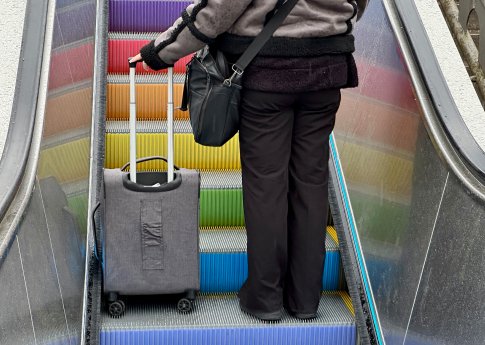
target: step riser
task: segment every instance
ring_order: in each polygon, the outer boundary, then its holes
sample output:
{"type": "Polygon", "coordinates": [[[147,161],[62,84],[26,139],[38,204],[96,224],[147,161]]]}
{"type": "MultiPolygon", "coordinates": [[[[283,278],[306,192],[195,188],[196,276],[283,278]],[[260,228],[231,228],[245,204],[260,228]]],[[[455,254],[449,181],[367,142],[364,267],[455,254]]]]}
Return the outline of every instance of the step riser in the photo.
{"type": "MultiPolygon", "coordinates": [[[[167,85],[163,84],[136,84],[137,111],[137,119],[143,120],[166,119],[167,113],[167,85]]],[[[107,119],[125,120],[129,119],[129,84],[108,84],[107,91],[107,119]]],[[[183,84],[174,84],[174,101],[175,107],[180,106],[183,92],[183,84]]],[[[189,119],[189,113],[175,109],[174,114],[174,119],[189,119]]]]}
{"type": "Polygon", "coordinates": [[[226,190],[206,190],[202,189],[200,196],[200,227],[241,227],[245,225],[244,216],[242,190],[240,189],[226,190]]]}
{"type": "Polygon", "coordinates": [[[356,327],[352,325],[336,325],[334,326],[314,326],[284,327],[274,326],[270,328],[263,328],[259,327],[253,328],[246,327],[230,328],[177,329],[163,330],[126,330],[102,331],[100,335],[100,345],[160,345],[164,344],[177,345],[227,345],[231,344],[246,345],[280,345],[289,344],[312,345],[343,345],[356,344],[356,327]]]}
{"type": "Polygon", "coordinates": [[[110,0],[109,5],[110,16],[109,25],[109,31],[148,32],[162,32],[172,25],[175,20],[180,16],[182,12],[193,1],[139,1],[135,0],[117,1],[110,0]]]}
{"type": "MultiPolygon", "coordinates": [[[[139,51],[142,47],[150,42],[150,40],[108,40],[108,73],[127,74],[129,73],[129,66],[126,57],[130,56],[139,51]]],[[[174,73],[185,73],[186,69],[186,65],[190,60],[192,56],[188,56],[181,59],[174,65],[174,73]]],[[[142,64],[138,64],[136,70],[137,74],[141,73],[146,74],[165,74],[167,70],[155,71],[151,70],[147,71],[143,68],[142,64]]]]}
{"type": "MultiPolygon", "coordinates": [[[[237,134],[228,142],[222,147],[206,147],[195,143],[193,134],[174,134],[175,163],[187,169],[196,169],[204,171],[213,170],[241,170],[239,150],[239,136],[237,134]]],[[[106,134],[106,155],[105,168],[119,168],[129,161],[129,134],[106,134]]],[[[138,157],[145,157],[157,155],[166,155],[167,149],[167,141],[166,134],[137,134],[137,151],[138,157]]],[[[157,167],[156,163],[145,163],[140,165],[140,170],[153,170],[157,167]]]]}
{"type": "MultiPolygon", "coordinates": [[[[211,293],[237,292],[240,288],[247,277],[248,272],[247,259],[247,254],[243,252],[241,253],[202,253],[200,257],[200,262],[201,268],[200,272],[201,284],[201,291],[211,293]]],[[[324,291],[335,291],[340,289],[340,253],[334,250],[326,253],[325,263],[322,281],[324,291]]]]}

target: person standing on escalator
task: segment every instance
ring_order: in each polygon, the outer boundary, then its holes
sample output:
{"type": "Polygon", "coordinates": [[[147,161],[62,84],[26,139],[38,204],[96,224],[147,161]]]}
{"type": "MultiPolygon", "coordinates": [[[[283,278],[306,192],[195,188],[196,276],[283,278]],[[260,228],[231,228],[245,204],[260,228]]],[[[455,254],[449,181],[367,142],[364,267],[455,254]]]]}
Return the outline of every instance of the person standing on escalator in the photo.
{"type": "MultiPolygon", "coordinates": [[[[239,135],[242,172],[244,214],[248,241],[248,277],[238,294],[241,310],[263,320],[272,321],[281,319],[283,306],[291,315],[301,319],[310,319],[316,317],[322,289],[322,277],[325,255],[325,242],[328,207],[328,180],[329,136],[333,129],[341,98],[341,89],[358,86],[357,70],[352,54],[354,50],[354,39],[352,32],[355,23],[362,15],[368,0],[299,0],[296,6],[253,61],[243,73],[239,135]]],[[[181,58],[209,45],[222,51],[230,61],[236,61],[262,29],[268,15],[285,0],[201,0],[188,7],[170,28],[144,47],[131,61],[141,61],[153,70],[168,68],[181,58]]]]}

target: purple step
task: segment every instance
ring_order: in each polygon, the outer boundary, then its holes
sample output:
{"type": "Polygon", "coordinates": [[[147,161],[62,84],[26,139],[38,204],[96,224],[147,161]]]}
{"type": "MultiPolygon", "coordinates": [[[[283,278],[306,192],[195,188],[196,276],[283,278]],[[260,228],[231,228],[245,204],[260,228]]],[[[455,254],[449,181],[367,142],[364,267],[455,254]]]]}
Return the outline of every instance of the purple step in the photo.
{"type": "Polygon", "coordinates": [[[112,31],[151,32],[160,32],[164,31],[171,26],[176,19],[181,16],[182,11],[189,5],[192,4],[192,1],[178,1],[174,0],[170,1],[150,0],[146,1],[140,0],[109,0],[110,11],[109,30],[112,31]]]}

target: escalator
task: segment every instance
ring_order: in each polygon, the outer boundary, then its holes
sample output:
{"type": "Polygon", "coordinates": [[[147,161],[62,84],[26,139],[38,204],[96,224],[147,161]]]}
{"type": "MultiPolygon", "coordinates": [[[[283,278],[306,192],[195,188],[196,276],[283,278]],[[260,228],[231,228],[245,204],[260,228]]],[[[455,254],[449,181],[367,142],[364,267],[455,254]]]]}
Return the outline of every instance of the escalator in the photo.
{"type": "MultiPolygon", "coordinates": [[[[188,169],[197,169],[201,174],[200,213],[200,260],[201,290],[193,313],[186,315],[178,314],[174,306],[152,298],[139,301],[125,297],[126,313],[120,318],[114,318],[107,315],[106,300],[101,310],[99,344],[147,344],[151,341],[182,344],[231,343],[265,344],[297,341],[303,344],[355,344],[358,339],[353,307],[346,286],[341,263],[337,234],[331,225],[321,231],[327,231],[326,249],[327,253],[323,278],[323,289],[318,317],[314,320],[303,322],[286,315],[280,323],[264,323],[241,312],[236,294],[247,276],[246,236],[244,226],[241,171],[239,152],[239,141],[237,135],[221,148],[211,148],[197,145],[194,140],[187,113],[176,109],[174,130],[175,164],[188,169]]],[[[106,120],[105,155],[104,167],[117,168],[129,160],[129,84],[126,57],[131,56],[156,36],[153,32],[167,29],[191,1],[110,1],[109,6],[106,120]]],[[[137,134],[138,157],[166,155],[166,109],[167,77],[165,73],[146,72],[138,65],[137,88],[137,134]]],[[[185,68],[190,56],[175,64],[175,82],[174,97],[177,103],[181,100],[185,68]]],[[[138,169],[148,171],[165,169],[162,162],[140,163],[138,169]]]]}
{"type": "MultiPolygon", "coordinates": [[[[181,344],[226,343],[271,344],[290,343],[313,344],[376,344],[393,343],[401,335],[394,328],[396,316],[384,309],[384,318],[379,318],[377,304],[383,305],[382,297],[389,298],[385,280],[392,271],[399,279],[411,273],[405,269],[406,262],[393,253],[407,228],[415,224],[415,216],[428,217],[434,208],[418,214],[416,208],[421,208],[424,186],[416,180],[430,168],[420,162],[423,149],[433,150],[423,126],[423,109],[406,63],[409,58],[400,48],[404,40],[396,38],[386,11],[398,11],[384,2],[371,2],[366,14],[356,29],[357,46],[356,57],[359,67],[361,82],[358,89],[345,90],[334,134],[331,138],[331,166],[330,199],[332,212],[327,229],[326,258],[321,302],[317,320],[300,322],[286,315],[280,323],[272,324],[263,323],[239,311],[236,294],[247,274],[246,252],[238,142],[237,136],[221,148],[207,148],[195,144],[186,113],[175,111],[175,161],[177,165],[201,171],[200,240],[200,269],[202,285],[195,312],[189,315],[176,314],[173,304],[153,299],[127,299],[126,314],[120,318],[111,318],[106,311],[106,302],[98,285],[99,315],[94,326],[99,331],[99,344],[131,344],[168,343],[181,344]],[[358,231],[362,226],[367,232],[358,231]]],[[[105,118],[104,129],[104,168],[116,168],[128,161],[128,71],[125,59],[157,36],[156,32],[167,29],[189,1],[149,1],[111,0],[105,15],[109,18],[106,30],[106,107],[101,115],[105,118]]],[[[139,67],[137,80],[138,128],[137,144],[139,157],[166,154],[166,129],[166,77],[165,73],[145,72],[139,67]]],[[[181,99],[184,67],[188,57],[175,64],[175,99],[181,99]]],[[[161,170],[163,166],[153,162],[140,164],[140,170],[161,170]]],[[[401,341],[416,342],[415,337],[408,333],[413,310],[401,341]]],[[[411,239],[403,243],[422,248],[411,239]]],[[[415,286],[409,285],[418,293],[421,281],[415,286]]],[[[405,310],[407,306],[396,304],[396,309],[405,310]]],[[[428,253],[425,257],[419,269],[424,268],[428,253]]],[[[423,224],[422,233],[429,231],[423,224]]]]}
{"type": "MultiPolygon", "coordinates": [[[[23,162],[15,167],[23,171],[9,190],[7,178],[0,178],[0,190],[8,190],[0,206],[3,217],[0,232],[0,344],[254,344],[482,344],[484,340],[481,276],[485,262],[481,254],[485,241],[485,162],[483,152],[468,131],[441,74],[416,9],[410,2],[372,1],[355,31],[360,87],[344,91],[331,144],[329,195],[331,211],[327,229],[325,269],[322,276],[323,290],[317,319],[303,322],[286,315],[280,323],[263,323],[239,311],[236,293],[247,275],[246,251],[238,141],[237,136],[222,148],[205,148],[194,143],[186,112],[175,111],[175,164],[201,171],[200,220],[200,257],[201,293],[192,314],[178,314],[172,300],[155,297],[125,297],[126,313],[118,319],[108,315],[102,289],[101,268],[95,254],[93,231],[102,234],[102,222],[97,215],[92,223],[90,212],[102,194],[102,169],[122,166],[128,159],[128,83],[126,58],[172,23],[190,1],[108,0],[38,0],[27,14],[38,19],[37,34],[45,38],[44,49],[38,48],[40,64],[29,63],[38,72],[29,74],[36,79],[40,90],[31,97],[31,122],[18,137],[32,135],[26,157],[17,153],[9,159],[23,162]],[[44,19],[35,14],[46,12],[44,19]]],[[[139,69],[138,88],[138,157],[165,154],[165,112],[166,76],[163,72],[147,73],[139,69]]],[[[175,100],[180,99],[185,59],[176,65],[175,100]]],[[[142,163],[139,169],[158,170],[166,168],[160,163],[142,163]]],[[[6,176],[0,163],[0,177],[6,176]]]]}

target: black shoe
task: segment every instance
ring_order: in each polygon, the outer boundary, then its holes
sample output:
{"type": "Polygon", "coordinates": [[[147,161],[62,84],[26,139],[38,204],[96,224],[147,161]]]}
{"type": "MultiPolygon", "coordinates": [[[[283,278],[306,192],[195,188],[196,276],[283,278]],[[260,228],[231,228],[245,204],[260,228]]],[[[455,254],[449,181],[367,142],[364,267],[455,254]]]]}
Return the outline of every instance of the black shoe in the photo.
{"type": "Polygon", "coordinates": [[[313,319],[317,317],[317,313],[302,313],[294,312],[288,309],[287,308],[288,313],[292,316],[302,320],[308,320],[313,319]]]}
{"type": "Polygon", "coordinates": [[[282,314],[281,310],[273,312],[259,312],[253,311],[247,308],[240,302],[239,304],[242,311],[246,313],[263,321],[280,321],[282,316],[282,314]]]}
{"type": "Polygon", "coordinates": [[[302,320],[308,320],[313,319],[317,317],[317,313],[316,312],[312,313],[305,313],[295,312],[290,309],[285,303],[284,306],[284,307],[288,313],[292,316],[302,320]]]}

